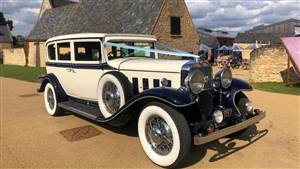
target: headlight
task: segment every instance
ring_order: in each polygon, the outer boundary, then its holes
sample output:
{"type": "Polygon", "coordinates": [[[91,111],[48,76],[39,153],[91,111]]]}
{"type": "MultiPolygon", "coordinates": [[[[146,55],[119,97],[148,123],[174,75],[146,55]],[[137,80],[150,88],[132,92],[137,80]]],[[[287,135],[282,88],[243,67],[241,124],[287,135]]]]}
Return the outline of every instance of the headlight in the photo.
{"type": "Polygon", "coordinates": [[[222,70],[216,74],[216,79],[219,79],[221,83],[221,86],[226,89],[230,87],[232,82],[232,73],[230,69],[226,68],[222,70]]]}
{"type": "Polygon", "coordinates": [[[199,94],[203,89],[205,85],[205,78],[203,73],[199,70],[194,70],[196,71],[191,71],[185,80],[185,82],[186,86],[190,89],[193,94],[199,94]]]}
{"type": "Polygon", "coordinates": [[[254,109],[251,103],[252,102],[246,102],[245,105],[246,111],[249,113],[253,112],[254,109]]]}

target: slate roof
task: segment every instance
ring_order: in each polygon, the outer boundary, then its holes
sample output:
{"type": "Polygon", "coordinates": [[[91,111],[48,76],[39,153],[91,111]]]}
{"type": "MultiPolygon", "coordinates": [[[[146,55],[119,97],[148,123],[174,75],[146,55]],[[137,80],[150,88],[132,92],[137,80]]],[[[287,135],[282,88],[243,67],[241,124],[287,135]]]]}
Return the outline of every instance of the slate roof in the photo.
{"type": "Polygon", "coordinates": [[[151,34],[157,20],[160,14],[160,12],[165,0],[95,0],[83,0],[79,3],[78,3],[47,10],[41,18],[36,24],[26,39],[33,41],[44,41],[54,36],[66,34],[79,33],[123,33],[146,34],[151,34]]]}
{"type": "Polygon", "coordinates": [[[197,30],[200,37],[200,43],[212,47],[220,45],[218,39],[218,38],[229,39],[233,40],[235,37],[235,35],[231,33],[223,31],[218,31],[202,28],[198,28],[198,30],[197,30]]]}
{"type": "Polygon", "coordinates": [[[218,41],[216,37],[209,36],[204,34],[200,34],[200,43],[203,44],[204,44],[210,47],[216,46],[218,45],[218,41]]]}
{"type": "Polygon", "coordinates": [[[76,3],[80,0],[50,0],[50,2],[51,6],[56,8],[57,7],[58,7],[71,4],[74,3],[76,3]]]}
{"type": "Polygon", "coordinates": [[[234,39],[235,37],[235,35],[229,32],[223,31],[218,31],[202,28],[198,28],[198,30],[197,30],[199,34],[204,34],[208,36],[219,38],[223,38],[234,39]]]}
{"type": "Polygon", "coordinates": [[[294,22],[298,24],[300,24],[300,20],[291,18],[292,19],[289,19],[279,22],[268,25],[261,25],[257,26],[250,30],[246,31],[246,33],[248,33],[255,32],[255,31],[267,28],[272,27],[283,24],[287,23],[294,22]]]}
{"type": "Polygon", "coordinates": [[[270,42],[272,44],[280,44],[281,42],[281,37],[290,37],[294,35],[286,34],[277,34],[259,33],[238,33],[238,34],[235,40],[236,43],[256,43],[256,41],[259,41],[264,43],[268,43],[270,42]]]}
{"type": "Polygon", "coordinates": [[[8,26],[6,25],[0,25],[0,43],[9,43],[13,42],[13,39],[10,31],[8,26]]]}

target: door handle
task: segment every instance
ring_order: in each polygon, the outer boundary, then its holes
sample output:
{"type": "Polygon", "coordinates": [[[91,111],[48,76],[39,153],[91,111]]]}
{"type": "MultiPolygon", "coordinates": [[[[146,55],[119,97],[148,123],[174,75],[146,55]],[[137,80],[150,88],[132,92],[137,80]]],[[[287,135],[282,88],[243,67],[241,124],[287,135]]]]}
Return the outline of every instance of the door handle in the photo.
{"type": "Polygon", "coordinates": [[[72,69],[71,68],[67,68],[66,71],[68,72],[72,72],[72,69]]]}
{"type": "Polygon", "coordinates": [[[72,68],[67,68],[66,71],[69,72],[76,73],[76,71],[72,68]]]}

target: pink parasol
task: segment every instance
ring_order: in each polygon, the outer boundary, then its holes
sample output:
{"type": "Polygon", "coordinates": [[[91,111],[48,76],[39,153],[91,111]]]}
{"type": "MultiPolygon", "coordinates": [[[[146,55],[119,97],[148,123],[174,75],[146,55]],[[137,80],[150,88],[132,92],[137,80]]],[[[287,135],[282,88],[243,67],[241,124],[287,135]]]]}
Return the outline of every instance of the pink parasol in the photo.
{"type": "Polygon", "coordinates": [[[288,38],[282,38],[282,41],[284,45],[287,50],[291,61],[296,72],[300,75],[300,37],[290,37],[288,38]]]}

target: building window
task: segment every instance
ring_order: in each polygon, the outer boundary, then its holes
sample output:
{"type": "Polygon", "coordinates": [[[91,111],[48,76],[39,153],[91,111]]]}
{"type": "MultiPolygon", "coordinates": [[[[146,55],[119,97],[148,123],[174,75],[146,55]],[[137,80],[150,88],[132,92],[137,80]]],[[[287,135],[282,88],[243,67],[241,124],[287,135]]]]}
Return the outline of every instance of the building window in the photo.
{"type": "Polygon", "coordinates": [[[75,49],[75,60],[78,61],[100,61],[101,59],[101,53],[100,46],[100,42],[76,42],[74,43],[75,49]]]}
{"type": "Polygon", "coordinates": [[[300,26],[295,26],[295,35],[300,35],[300,26]]]}
{"type": "Polygon", "coordinates": [[[56,60],[56,57],[55,54],[56,56],[55,51],[54,43],[53,45],[49,45],[48,48],[48,56],[49,60],[56,60]]]}
{"type": "Polygon", "coordinates": [[[71,56],[70,43],[59,43],[57,44],[58,48],[58,60],[65,61],[69,61],[71,60],[71,56]]]}
{"type": "Polygon", "coordinates": [[[171,17],[171,35],[181,35],[181,18],[179,17],[171,17]]]}

